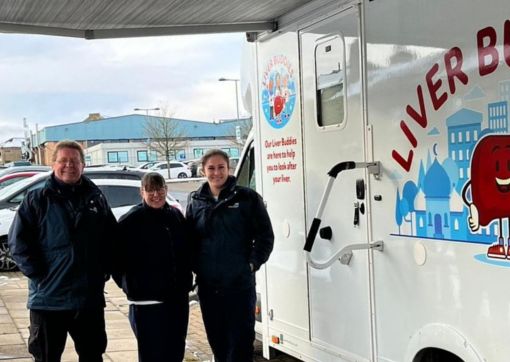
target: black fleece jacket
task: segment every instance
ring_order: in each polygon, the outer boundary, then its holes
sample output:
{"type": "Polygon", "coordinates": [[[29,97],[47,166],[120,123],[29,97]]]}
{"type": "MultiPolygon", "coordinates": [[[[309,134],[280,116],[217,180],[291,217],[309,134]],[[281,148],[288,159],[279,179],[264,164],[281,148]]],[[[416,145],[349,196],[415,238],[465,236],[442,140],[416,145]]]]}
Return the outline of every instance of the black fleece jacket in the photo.
{"type": "Polygon", "coordinates": [[[212,197],[208,184],[204,183],[199,189],[190,195],[186,215],[188,222],[193,233],[194,247],[193,265],[199,287],[221,290],[242,290],[254,286],[255,282],[254,274],[250,269],[250,262],[254,267],[254,271],[258,270],[262,264],[266,262],[273,248],[274,236],[270,219],[262,199],[254,190],[236,185],[235,177],[230,175],[217,201],[212,197]]]}
{"type": "Polygon", "coordinates": [[[178,293],[188,293],[191,288],[192,278],[190,260],[190,250],[189,233],[183,216],[181,212],[167,204],[161,209],[154,209],[142,202],[119,219],[119,237],[115,243],[116,266],[113,276],[116,283],[123,289],[129,300],[136,301],[152,300],[161,301],[167,300],[178,293]]]}

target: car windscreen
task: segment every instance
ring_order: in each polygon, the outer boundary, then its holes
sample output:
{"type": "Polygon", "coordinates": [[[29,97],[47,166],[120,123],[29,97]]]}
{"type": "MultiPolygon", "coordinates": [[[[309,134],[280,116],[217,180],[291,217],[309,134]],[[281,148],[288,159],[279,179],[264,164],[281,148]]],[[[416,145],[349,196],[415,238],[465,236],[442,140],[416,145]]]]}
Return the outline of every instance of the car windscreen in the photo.
{"type": "Polygon", "coordinates": [[[113,208],[130,205],[135,205],[141,203],[141,198],[140,191],[138,187],[121,186],[109,185],[97,185],[101,190],[105,196],[111,208],[113,208]]]}

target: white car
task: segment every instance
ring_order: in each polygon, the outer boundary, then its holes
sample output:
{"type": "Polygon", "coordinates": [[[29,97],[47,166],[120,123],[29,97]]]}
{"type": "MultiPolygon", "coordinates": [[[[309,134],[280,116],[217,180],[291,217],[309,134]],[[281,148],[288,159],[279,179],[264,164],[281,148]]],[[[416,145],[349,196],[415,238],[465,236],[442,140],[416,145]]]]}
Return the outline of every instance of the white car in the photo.
{"type": "MultiPolygon", "coordinates": [[[[184,163],[177,161],[170,161],[170,179],[179,178],[187,178],[191,177],[191,172],[189,168],[184,163]]],[[[165,179],[168,179],[168,165],[166,161],[164,162],[160,162],[151,167],[148,171],[156,172],[160,173],[165,179]]]]}
{"type": "MultiPolygon", "coordinates": [[[[114,215],[118,219],[135,205],[141,203],[140,187],[142,182],[138,180],[114,179],[93,179],[93,181],[101,190],[107,199],[114,215]]],[[[16,207],[0,209],[0,271],[8,271],[16,269],[16,264],[10,255],[7,240],[8,232],[15,215],[16,207]]],[[[176,208],[182,213],[184,213],[183,209],[179,202],[168,193],[166,200],[169,205],[176,208]]]]}

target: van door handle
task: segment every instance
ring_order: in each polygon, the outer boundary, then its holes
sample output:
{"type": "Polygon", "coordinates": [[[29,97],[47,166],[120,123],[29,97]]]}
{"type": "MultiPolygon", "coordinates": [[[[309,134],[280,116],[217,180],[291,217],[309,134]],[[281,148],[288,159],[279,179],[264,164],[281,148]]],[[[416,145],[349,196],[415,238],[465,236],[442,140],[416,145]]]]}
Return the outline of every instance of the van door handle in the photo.
{"type": "Polygon", "coordinates": [[[354,226],[358,226],[359,225],[360,217],[360,206],[359,202],[355,202],[354,205],[354,223],[353,221],[354,226]]]}
{"type": "Polygon", "coordinates": [[[369,243],[363,243],[351,244],[346,246],[340,250],[327,260],[323,261],[314,261],[307,251],[306,256],[307,260],[311,267],[318,269],[324,269],[332,265],[335,261],[339,260],[343,265],[349,265],[353,255],[353,251],[355,250],[372,249],[377,250],[382,252],[384,249],[384,241],[377,241],[369,243]]]}
{"type": "Polygon", "coordinates": [[[303,249],[307,252],[311,252],[315,239],[320,227],[322,215],[334,182],[338,174],[343,171],[359,168],[366,168],[369,174],[373,174],[376,179],[380,179],[381,168],[381,164],[379,161],[371,162],[362,162],[344,161],[346,162],[341,162],[332,167],[328,173],[329,179],[321,199],[316,215],[313,219],[308,233],[306,237],[305,244],[303,249]]]}

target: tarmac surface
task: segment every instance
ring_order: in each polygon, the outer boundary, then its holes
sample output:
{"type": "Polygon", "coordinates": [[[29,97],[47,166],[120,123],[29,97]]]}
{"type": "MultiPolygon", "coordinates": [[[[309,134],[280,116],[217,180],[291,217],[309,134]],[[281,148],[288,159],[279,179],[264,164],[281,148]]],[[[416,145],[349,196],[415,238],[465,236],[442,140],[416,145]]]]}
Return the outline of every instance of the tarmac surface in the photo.
{"type": "MultiPolygon", "coordinates": [[[[0,361],[28,362],[33,360],[27,349],[29,318],[29,313],[26,307],[28,279],[19,272],[11,272],[9,273],[0,273],[0,361]]],[[[137,345],[128,320],[128,305],[124,293],[110,280],[106,286],[106,305],[105,314],[108,343],[107,349],[104,355],[104,361],[126,362],[137,361],[137,345]]],[[[184,362],[201,362],[212,361],[212,354],[203,327],[199,304],[193,301],[190,306],[190,317],[184,362]]],[[[74,348],[72,339],[68,337],[66,347],[62,357],[62,362],[74,362],[79,360],[74,348]]],[[[260,342],[255,342],[255,362],[267,361],[262,355],[260,342]]],[[[269,361],[276,362],[292,362],[299,361],[287,355],[281,355],[269,361]]]]}

